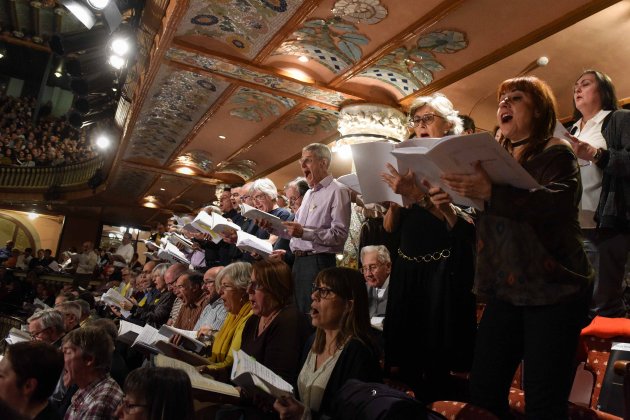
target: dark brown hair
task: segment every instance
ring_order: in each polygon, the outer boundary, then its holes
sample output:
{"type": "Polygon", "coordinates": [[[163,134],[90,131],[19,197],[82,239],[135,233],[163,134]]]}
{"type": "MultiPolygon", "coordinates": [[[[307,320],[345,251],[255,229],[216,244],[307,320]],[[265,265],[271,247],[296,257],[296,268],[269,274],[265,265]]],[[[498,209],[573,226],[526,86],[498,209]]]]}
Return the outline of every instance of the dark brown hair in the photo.
{"type": "Polygon", "coordinates": [[[16,376],[16,381],[19,386],[23,386],[27,379],[32,378],[37,379],[37,388],[31,396],[31,400],[37,402],[45,401],[53,392],[61,374],[64,365],[64,361],[62,353],[52,345],[39,341],[31,341],[17,343],[9,346],[6,355],[16,376]]]}
{"type": "MultiPolygon", "coordinates": [[[[587,69],[580,75],[576,81],[586,74],[590,74],[594,75],[601,101],[601,109],[613,111],[618,109],[618,101],[616,95],[615,88],[610,77],[606,74],[593,69],[587,69]]],[[[574,109],[573,116],[576,121],[582,118],[582,113],[575,107],[575,100],[573,97],[573,103],[574,109]]]]}
{"type": "Polygon", "coordinates": [[[138,399],[140,403],[146,404],[147,419],[152,420],[166,420],[170,419],[193,420],[194,416],[192,389],[189,377],[183,370],[163,367],[146,367],[134,370],[127,376],[124,386],[124,392],[138,399]]]}
{"type": "MultiPolygon", "coordinates": [[[[349,339],[354,338],[363,342],[371,348],[377,348],[372,334],[369,315],[367,290],[363,276],[358,270],[342,267],[334,267],[320,271],[315,280],[315,285],[329,287],[345,303],[352,301],[350,309],[344,313],[340,321],[340,330],[336,340],[337,349],[343,346],[349,339]]],[[[326,343],[325,333],[323,329],[317,328],[312,350],[319,355],[324,351],[326,343]]]]}
{"type": "Polygon", "coordinates": [[[272,298],[278,306],[280,308],[287,306],[291,301],[293,294],[293,283],[291,270],[287,264],[281,261],[262,260],[253,264],[252,268],[256,281],[272,298]]]}
{"type": "MultiPolygon", "coordinates": [[[[557,109],[555,97],[549,86],[543,81],[533,76],[524,76],[506,80],[498,87],[497,98],[499,101],[508,92],[519,90],[530,95],[533,103],[535,115],[533,122],[533,126],[530,135],[530,141],[526,144],[523,152],[518,159],[521,164],[542,151],[547,143],[547,141],[553,134],[557,118],[557,109]]],[[[500,142],[507,150],[511,151],[511,142],[504,134],[500,142]]]]}

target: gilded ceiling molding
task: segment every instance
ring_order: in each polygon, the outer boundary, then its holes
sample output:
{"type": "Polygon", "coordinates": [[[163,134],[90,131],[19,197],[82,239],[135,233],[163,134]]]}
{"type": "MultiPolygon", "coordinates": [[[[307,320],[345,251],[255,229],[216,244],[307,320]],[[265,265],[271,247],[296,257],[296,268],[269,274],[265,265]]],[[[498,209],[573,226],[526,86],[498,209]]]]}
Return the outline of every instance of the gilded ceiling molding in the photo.
{"type": "Polygon", "coordinates": [[[369,44],[369,38],[358,32],[358,28],[354,24],[344,22],[340,17],[334,17],[326,20],[320,19],[308,20],[284,42],[272,55],[304,56],[321,64],[334,73],[337,74],[361,60],[363,53],[360,46],[369,44]]]}
{"type": "Polygon", "coordinates": [[[451,30],[442,30],[423,35],[417,40],[415,47],[408,49],[404,47],[399,48],[381,59],[373,66],[361,73],[356,77],[365,77],[375,79],[395,87],[401,95],[406,96],[421,88],[432,83],[434,79],[434,73],[446,69],[435,57],[435,53],[452,54],[464,49],[469,45],[465,33],[451,30]]]}
{"type": "Polygon", "coordinates": [[[489,66],[550,36],[596,13],[618,2],[620,0],[601,0],[588,3],[570,12],[510,43],[475,61],[437,80],[430,85],[415,92],[407,96],[400,100],[400,104],[406,107],[417,97],[431,94],[489,66]]]}
{"type": "Polygon", "coordinates": [[[279,91],[294,99],[315,101],[336,108],[342,103],[351,100],[357,100],[362,98],[312,84],[303,82],[262,69],[241,63],[236,60],[216,57],[206,57],[196,52],[180,49],[170,48],[166,57],[172,61],[194,66],[212,73],[220,75],[237,83],[241,81],[267,88],[271,91],[279,91]]]}
{"type": "Polygon", "coordinates": [[[221,1],[191,0],[190,6],[179,28],[177,35],[199,35],[211,38],[222,42],[239,55],[251,59],[257,55],[273,37],[278,28],[283,27],[304,1],[300,0],[227,0],[221,1]]]}
{"type": "Polygon", "coordinates": [[[230,161],[224,161],[217,165],[216,170],[217,173],[229,173],[234,174],[242,178],[246,182],[251,179],[255,172],[255,168],[257,163],[251,160],[244,159],[246,160],[230,161]]]}
{"type": "Polygon", "coordinates": [[[334,15],[341,18],[346,21],[356,23],[366,24],[370,25],[378,23],[387,16],[387,9],[382,5],[381,5],[379,0],[338,0],[334,5],[332,11],[334,15]]]}
{"type": "Polygon", "coordinates": [[[327,133],[328,132],[336,131],[337,124],[337,120],[339,116],[339,112],[321,108],[309,107],[292,118],[283,128],[283,129],[294,133],[312,136],[321,132],[327,133]]]}
{"type": "Polygon", "coordinates": [[[386,41],[359,62],[354,66],[339,74],[335,78],[329,85],[335,87],[340,85],[361,73],[366,69],[372,66],[379,60],[408,41],[414,39],[419,34],[430,29],[455,10],[465,3],[466,0],[444,0],[428,12],[399,32],[398,34],[386,41]]]}
{"type": "Polygon", "coordinates": [[[234,106],[230,111],[231,116],[242,119],[255,122],[260,122],[269,117],[277,116],[296,105],[294,100],[247,88],[241,88],[230,100],[229,105],[234,106]]]}
{"type": "Polygon", "coordinates": [[[214,170],[214,164],[212,156],[209,152],[202,150],[190,150],[176,157],[169,166],[177,171],[178,169],[185,168],[194,172],[194,174],[206,176],[210,175],[214,170]]]}
{"type": "MultiPolygon", "coordinates": [[[[148,63],[138,63],[137,66],[142,66],[142,72],[138,71],[139,79],[134,83],[128,79],[127,83],[133,91],[128,95],[134,99],[130,111],[126,112],[122,136],[112,166],[114,172],[126,151],[134,132],[135,126],[142,109],[148,98],[148,94],[161,67],[163,56],[166,50],[165,46],[169,45],[174,35],[177,24],[187,9],[189,1],[185,0],[158,4],[157,0],[145,1],[145,7],[140,26],[146,31],[150,31],[147,36],[153,33],[154,40],[148,55],[148,63]],[[153,27],[147,26],[158,16],[159,28],[153,32],[153,27]]],[[[120,106],[116,114],[122,111],[120,106]]]]}

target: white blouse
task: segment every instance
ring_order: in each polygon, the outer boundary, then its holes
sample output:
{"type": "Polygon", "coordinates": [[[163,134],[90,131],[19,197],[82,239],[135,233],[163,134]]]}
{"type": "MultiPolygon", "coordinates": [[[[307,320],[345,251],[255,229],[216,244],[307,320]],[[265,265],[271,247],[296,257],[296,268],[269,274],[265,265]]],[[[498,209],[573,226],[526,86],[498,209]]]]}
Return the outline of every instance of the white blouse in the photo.
{"type": "MultiPolygon", "coordinates": [[[[583,190],[579,210],[580,227],[588,229],[596,227],[594,216],[599,202],[603,174],[601,169],[593,163],[580,160],[580,170],[583,190]]],[[[576,122],[573,127],[578,129],[576,130],[574,136],[596,148],[600,148],[607,149],[606,142],[601,132],[603,121],[611,111],[600,110],[595,116],[585,123],[584,127],[580,131],[581,119],[576,122]]]]}
{"type": "Polygon", "coordinates": [[[317,355],[311,350],[298,377],[298,388],[301,401],[306,408],[302,416],[302,420],[311,420],[311,411],[319,411],[324,393],[333,370],[338,360],[343,349],[343,345],[316,370],[316,361],[317,355]]]}

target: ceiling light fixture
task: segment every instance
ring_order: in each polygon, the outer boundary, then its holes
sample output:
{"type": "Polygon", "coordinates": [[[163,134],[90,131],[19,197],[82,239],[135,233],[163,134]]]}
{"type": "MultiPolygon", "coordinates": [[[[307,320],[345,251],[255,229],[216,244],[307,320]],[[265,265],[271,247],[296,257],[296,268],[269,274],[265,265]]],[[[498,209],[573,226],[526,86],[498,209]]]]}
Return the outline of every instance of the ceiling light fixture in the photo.
{"type": "Polygon", "coordinates": [[[57,71],[55,72],[54,73],[55,77],[60,78],[62,75],[62,73],[58,71],[57,71]]]}
{"type": "Polygon", "coordinates": [[[163,188],[160,188],[160,191],[164,191],[167,189],[163,188]]]}
{"type": "Polygon", "coordinates": [[[38,218],[39,216],[39,214],[34,211],[30,211],[32,212],[28,213],[28,217],[30,220],[34,220],[38,218]]]}
{"type": "Polygon", "coordinates": [[[218,138],[222,140],[226,139],[226,136],[222,135],[219,135],[218,138]]]}
{"type": "Polygon", "coordinates": [[[195,175],[195,171],[192,169],[188,167],[180,167],[175,170],[178,173],[186,175],[195,175]]]}
{"type": "Polygon", "coordinates": [[[131,49],[131,45],[129,41],[126,37],[116,37],[111,43],[111,49],[116,55],[120,56],[124,56],[128,54],[131,49]]]}
{"type": "Polygon", "coordinates": [[[305,56],[301,56],[297,59],[301,62],[305,63],[309,61],[309,58],[305,56]]]}
{"type": "Polygon", "coordinates": [[[158,208],[158,205],[152,202],[146,202],[142,204],[144,205],[142,206],[149,208],[158,208]]]}

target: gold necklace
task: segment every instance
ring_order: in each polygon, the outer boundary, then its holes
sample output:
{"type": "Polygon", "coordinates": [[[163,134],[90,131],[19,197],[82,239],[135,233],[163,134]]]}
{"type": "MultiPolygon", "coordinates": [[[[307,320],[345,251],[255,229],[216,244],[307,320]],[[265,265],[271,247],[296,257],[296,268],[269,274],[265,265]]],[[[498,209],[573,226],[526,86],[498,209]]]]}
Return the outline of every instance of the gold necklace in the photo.
{"type": "MultiPolygon", "coordinates": [[[[262,333],[273,320],[277,315],[280,311],[281,310],[275,310],[270,316],[266,317],[266,319],[262,324],[262,328],[260,328],[259,333],[262,333]]],[[[262,322],[262,318],[261,316],[261,320],[262,322]]]]}

